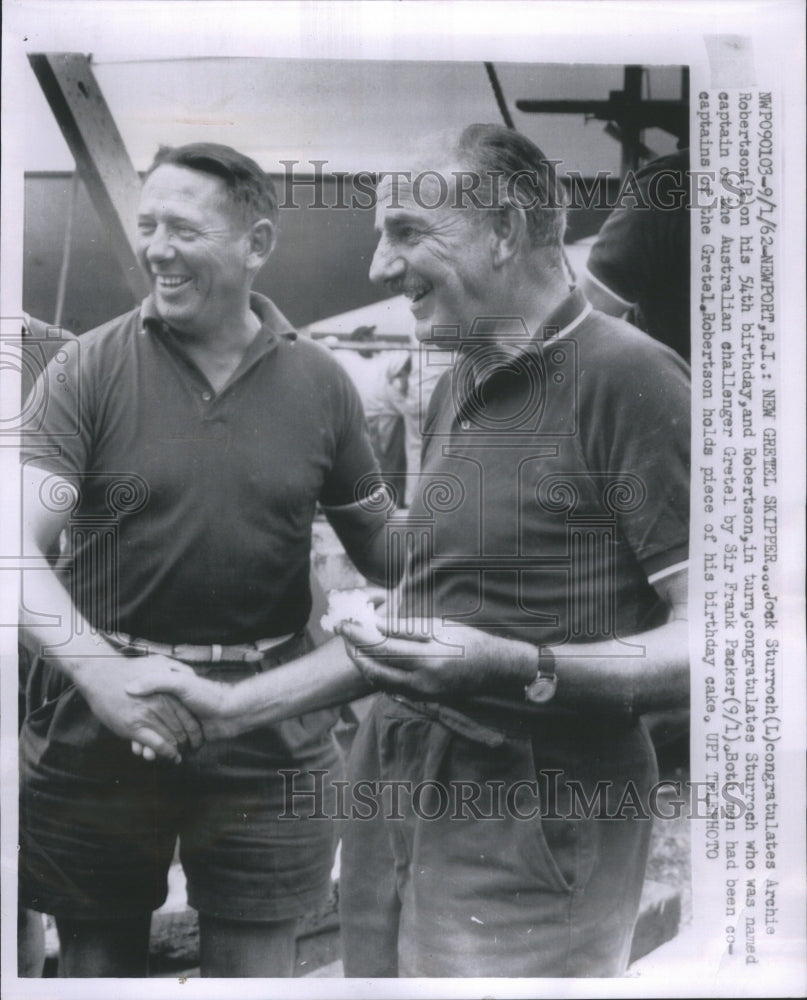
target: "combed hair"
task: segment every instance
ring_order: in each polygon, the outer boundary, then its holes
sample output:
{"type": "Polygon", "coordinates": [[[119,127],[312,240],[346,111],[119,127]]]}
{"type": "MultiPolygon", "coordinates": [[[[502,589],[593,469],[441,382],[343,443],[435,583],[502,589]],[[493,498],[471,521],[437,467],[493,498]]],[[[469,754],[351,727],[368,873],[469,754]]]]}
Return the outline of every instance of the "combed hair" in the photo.
{"type": "Polygon", "coordinates": [[[230,202],[239,212],[245,224],[249,225],[262,218],[266,218],[276,226],[278,218],[278,199],[275,186],[270,176],[263,171],[255,161],[226,145],[203,142],[197,142],[177,147],[161,146],[147,172],[147,177],[162,165],[176,165],[218,177],[224,181],[230,202]]]}
{"type": "Polygon", "coordinates": [[[534,143],[519,132],[497,124],[472,124],[463,129],[457,138],[456,155],[463,164],[484,178],[490,178],[490,185],[496,182],[498,199],[494,200],[493,205],[508,201],[524,209],[530,242],[533,247],[555,248],[558,263],[561,259],[566,222],[566,193],[557,178],[554,165],[534,143]]]}

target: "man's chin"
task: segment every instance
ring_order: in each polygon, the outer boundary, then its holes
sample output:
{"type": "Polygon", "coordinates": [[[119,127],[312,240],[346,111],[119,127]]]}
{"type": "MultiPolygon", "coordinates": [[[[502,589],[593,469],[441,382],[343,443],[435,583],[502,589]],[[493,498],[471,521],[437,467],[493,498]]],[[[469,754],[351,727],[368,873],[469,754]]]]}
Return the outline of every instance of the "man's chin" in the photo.
{"type": "Polygon", "coordinates": [[[414,332],[415,337],[419,343],[426,345],[431,348],[448,350],[456,349],[459,343],[458,327],[454,325],[439,324],[425,321],[417,323],[414,332]]]}
{"type": "Polygon", "coordinates": [[[191,332],[193,328],[193,317],[188,315],[187,311],[180,308],[173,304],[164,302],[160,297],[155,297],[154,302],[156,310],[162,321],[172,328],[175,331],[180,333],[191,332]]]}

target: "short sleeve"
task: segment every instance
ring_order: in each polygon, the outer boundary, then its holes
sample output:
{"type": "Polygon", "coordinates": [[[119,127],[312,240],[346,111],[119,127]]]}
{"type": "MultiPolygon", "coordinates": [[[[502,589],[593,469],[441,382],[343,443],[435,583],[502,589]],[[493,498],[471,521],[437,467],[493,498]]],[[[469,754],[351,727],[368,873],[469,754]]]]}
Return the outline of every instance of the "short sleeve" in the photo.
{"type": "Polygon", "coordinates": [[[592,407],[596,417],[580,420],[587,430],[583,443],[589,468],[606,471],[615,481],[622,480],[636,496],[617,515],[620,530],[648,578],[688,559],[690,488],[690,381],[688,367],[675,353],[636,331],[632,331],[625,351],[601,364],[597,373],[590,373],[583,405],[592,407]]]}
{"type": "Polygon", "coordinates": [[[89,465],[93,422],[91,415],[93,393],[91,376],[81,341],[76,339],[64,343],[38,377],[26,401],[23,411],[25,418],[21,447],[21,462],[29,462],[55,473],[76,474],[83,472],[89,465]]]}
{"type": "Polygon", "coordinates": [[[325,507],[339,507],[358,501],[378,480],[378,465],[374,455],[364,412],[358,392],[347,374],[340,367],[335,385],[333,413],[335,450],[332,464],[324,480],[320,501],[325,507]]]}

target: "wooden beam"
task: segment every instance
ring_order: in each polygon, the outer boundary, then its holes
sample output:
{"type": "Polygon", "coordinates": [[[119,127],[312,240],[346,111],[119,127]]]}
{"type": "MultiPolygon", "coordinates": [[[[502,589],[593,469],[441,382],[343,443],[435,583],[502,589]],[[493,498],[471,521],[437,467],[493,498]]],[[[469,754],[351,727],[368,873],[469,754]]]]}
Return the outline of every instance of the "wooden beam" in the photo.
{"type": "Polygon", "coordinates": [[[42,53],[29,55],[29,60],[52,111],[76,162],[77,168],[110,241],[111,248],[120,264],[129,288],[137,303],[148,293],[148,285],[137,261],[133,234],[141,183],[127,152],[115,122],[91,69],[89,56],[79,53],[42,53]]]}

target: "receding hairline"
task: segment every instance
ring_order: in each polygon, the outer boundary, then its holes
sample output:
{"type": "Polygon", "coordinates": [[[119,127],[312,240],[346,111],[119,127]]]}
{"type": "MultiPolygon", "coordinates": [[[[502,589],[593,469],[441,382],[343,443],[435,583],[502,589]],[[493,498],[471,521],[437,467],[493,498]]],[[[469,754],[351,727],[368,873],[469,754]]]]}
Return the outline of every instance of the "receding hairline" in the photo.
{"type": "Polygon", "coordinates": [[[215,193],[219,206],[227,211],[234,221],[247,226],[251,224],[245,221],[243,212],[240,205],[234,200],[224,178],[212,172],[179,163],[167,162],[156,165],[145,177],[141,188],[141,197],[147,186],[159,171],[166,169],[180,171],[203,178],[213,183],[215,188],[215,193]]]}
{"type": "Polygon", "coordinates": [[[449,166],[454,162],[458,163],[462,159],[460,140],[466,128],[452,127],[430,132],[417,138],[412,144],[412,170],[438,170],[449,166]]]}
{"type": "MultiPolygon", "coordinates": [[[[537,168],[546,173],[546,184],[558,186],[553,163],[533,141],[521,133],[492,124],[476,123],[468,126],[447,128],[414,138],[411,145],[412,152],[400,169],[380,171],[379,178],[405,174],[413,178],[437,174],[449,182],[458,183],[461,177],[466,177],[470,174],[479,174],[482,181],[488,176],[498,184],[502,178],[502,171],[495,168],[488,168],[485,162],[485,139],[479,135],[466,139],[474,129],[491,129],[491,137],[497,130],[499,140],[509,133],[517,137],[512,152],[517,155],[517,144],[526,145],[534,155],[534,164],[520,168],[513,173],[531,172],[537,168]]],[[[488,151],[495,156],[495,147],[491,144],[488,151]]]]}
{"type": "Polygon", "coordinates": [[[147,184],[155,174],[165,169],[185,172],[191,174],[201,176],[217,182],[225,194],[229,193],[229,189],[225,178],[220,175],[208,170],[198,167],[183,163],[167,161],[154,165],[146,174],[143,180],[143,187],[147,184]]]}
{"type": "Polygon", "coordinates": [[[509,132],[518,137],[520,141],[528,143],[543,158],[543,153],[528,137],[502,126],[488,125],[484,123],[475,123],[467,126],[448,128],[431,132],[413,139],[411,145],[412,153],[408,160],[409,169],[414,173],[432,171],[445,174],[454,170],[465,170],[479,166],[473,162],[474,152],[472,143],[463,140],[473,129],[485,128],[500,129],[499,135],[504,135],[509,132]]]}
{"type": "Polygon", "coordinates": [[[452,200],[462,178],[478,171],[479,164],[473,162],[472,153],[462,146],[461,140],[468,127],[448,128],[414,136],[408,145],[412,152],[396,169],[382,170],[378,176],[377,191],[381,191],[385,183],[397,186],[402,175],[410,180],[417,179],[420,184],[428,184],[430,177],[438,176],[452,189],[452,200]]]}
{"type": "Polygon", "coordinates": [[[247,225],[264,218],[276,227],[278,220],[278,197],[272,178],[255,160],[231,146],[225,144],[204,142],[195,142],[177,146],[160,145],[146,174],[146,181],[162,166],[173,166],[217,179],[220,183],[224,199],[247,225]]]}

